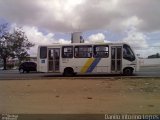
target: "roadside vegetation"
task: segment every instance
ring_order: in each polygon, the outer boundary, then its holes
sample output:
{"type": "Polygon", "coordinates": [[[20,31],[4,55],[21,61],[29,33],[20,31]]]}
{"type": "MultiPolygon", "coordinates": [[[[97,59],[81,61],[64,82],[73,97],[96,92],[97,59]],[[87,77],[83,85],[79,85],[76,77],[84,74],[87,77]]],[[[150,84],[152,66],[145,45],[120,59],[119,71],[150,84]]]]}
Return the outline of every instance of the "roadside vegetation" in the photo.
{"type": "Polygon", "coordinates": [[[6,24],[1,24],[0,27],[0,58],[2,61],[3,65],[3,69],[6,70],[8,68],[10,68],[14,65],[10,64],[7,65],[7,60],[10,59],[16,59],[14,58],[18,59],[19,63],[21,63],[21,61],[27,59],[29,55],[29,53],[27,52],[30,48],[34,46],[34,44],[30,42],[29,41],[26,35],[25,36],[25,32],[22,29],[22,28],[15,27],[15,28],[11,30],[11,26],[10,28],[9,24],[5,23],[6,24]]]}

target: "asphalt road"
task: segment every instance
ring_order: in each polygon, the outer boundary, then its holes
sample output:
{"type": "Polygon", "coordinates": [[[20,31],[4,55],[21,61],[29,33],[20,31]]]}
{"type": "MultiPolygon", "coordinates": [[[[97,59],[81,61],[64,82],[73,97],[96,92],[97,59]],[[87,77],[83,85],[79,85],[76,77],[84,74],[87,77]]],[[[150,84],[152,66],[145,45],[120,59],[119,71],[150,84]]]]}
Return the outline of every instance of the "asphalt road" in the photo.
{"type": "MultiPolygon", "coordinates": [[[[20,74],[18,70],[0,70],[0,80],[4,80],[8,79],[10,80],[21,79],[19,80],[24,79],[45,79],[43,78],[47,79],[46,78],[48,79],[53,78],[51,79],[59,77],[63,78],[63,76],[62,75],[57,73],[58,74],[53,73],[55,74],[51,73],[39,73],[35,72],[20,74]]],[[[139,72],[138,72],[134,75],[132,76],[135,77],[160,77],[160,66],[156,66],[152,67],[153,66],[150,66],[146,67],[141,67],[139,72]]],[[[103,78],[104,77],[121,77],[121,75],[96,75],[92,76],[94,75],[90,76],[92,75],[86,76],[79,76],[81,75],[75,77],[101,77],[103,78]]]]}

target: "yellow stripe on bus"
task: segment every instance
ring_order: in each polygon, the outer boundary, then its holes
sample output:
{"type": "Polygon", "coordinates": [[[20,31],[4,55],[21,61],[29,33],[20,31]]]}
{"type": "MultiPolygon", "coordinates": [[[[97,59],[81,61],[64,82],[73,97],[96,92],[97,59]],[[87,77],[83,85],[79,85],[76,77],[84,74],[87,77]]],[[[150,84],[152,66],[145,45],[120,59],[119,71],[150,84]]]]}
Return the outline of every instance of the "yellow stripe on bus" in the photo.
{"type": "Polygon", "coordinates": [[[88,58],[84,65],[81,69],[81,73],[86,73],[86,72],[92,63],[93,63],[94,59],[95,58],[88,58]]]}

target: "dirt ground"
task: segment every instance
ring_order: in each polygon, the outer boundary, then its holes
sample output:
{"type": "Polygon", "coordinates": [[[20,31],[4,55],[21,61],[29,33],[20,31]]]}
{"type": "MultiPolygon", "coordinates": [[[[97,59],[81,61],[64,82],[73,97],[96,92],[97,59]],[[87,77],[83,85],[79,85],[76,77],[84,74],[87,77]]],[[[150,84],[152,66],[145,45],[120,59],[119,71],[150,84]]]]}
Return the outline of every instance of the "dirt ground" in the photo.
{"type": "Polygon", "coordinates": [[[59,78],[55,79],[31,80],[0,80],[0,113],[20,113],[45,114],[91,114],[98,113],[96,114],[115,113],[120,113],[124,114],[128,113],[135,114],[133,113],[144,114],[148,114],[146,113],[155,114],[160,113],[160,79],[156,78],[105,78],[101,79],[85,78],[71,78],[63,79],[59,78]]]}

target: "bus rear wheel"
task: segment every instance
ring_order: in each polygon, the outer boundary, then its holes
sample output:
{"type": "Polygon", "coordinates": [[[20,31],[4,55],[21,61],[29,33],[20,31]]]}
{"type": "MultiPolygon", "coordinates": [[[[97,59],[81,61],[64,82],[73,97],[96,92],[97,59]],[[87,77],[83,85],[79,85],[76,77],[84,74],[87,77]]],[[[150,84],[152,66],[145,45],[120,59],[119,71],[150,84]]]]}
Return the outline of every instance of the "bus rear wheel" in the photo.
{"type": "Polygon", "coordinates": [[[63,74],[63,76],[74,76],[74,72],[73,68],[65,68],[63,74]]]}
{"type": "Polygon", "coordinates": [[[123,75],[128,76],[134,75],[133,74],[133,68],[125,68],[123,71],[123,75]]]}

